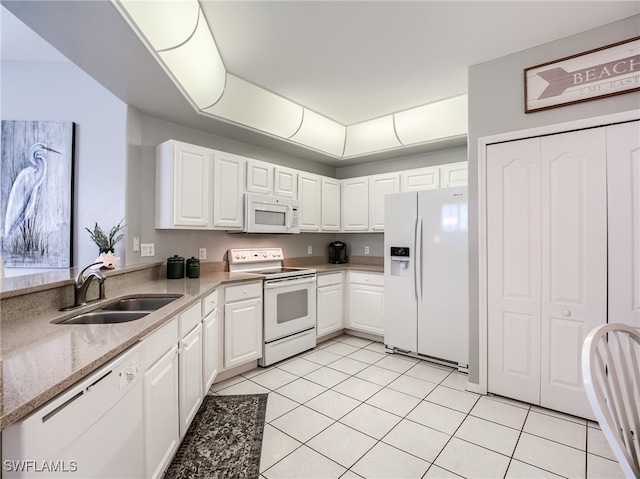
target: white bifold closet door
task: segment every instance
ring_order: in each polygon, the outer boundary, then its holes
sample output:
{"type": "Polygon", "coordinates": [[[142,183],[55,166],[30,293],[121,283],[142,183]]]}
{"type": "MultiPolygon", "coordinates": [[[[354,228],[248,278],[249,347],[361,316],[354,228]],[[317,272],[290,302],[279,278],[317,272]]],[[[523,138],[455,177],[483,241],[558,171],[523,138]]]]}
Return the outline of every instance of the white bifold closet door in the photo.
{"type": "Polygon", "coordinates": [[[640,120],[607,127],[608,183],[609,214],[608,218],[609,226],[609,322],[619,322],[640,328],[640,120]]]}
{"type": "Polygon", "coordinates": [[[607,322],[607,209],[605,128],[598,128],[488,146],[487,167],[488,290],[488,391],[583,417],[593,417],[583,386],[580,364],[580,353],[584,337],[594,326],[607,322]]]}

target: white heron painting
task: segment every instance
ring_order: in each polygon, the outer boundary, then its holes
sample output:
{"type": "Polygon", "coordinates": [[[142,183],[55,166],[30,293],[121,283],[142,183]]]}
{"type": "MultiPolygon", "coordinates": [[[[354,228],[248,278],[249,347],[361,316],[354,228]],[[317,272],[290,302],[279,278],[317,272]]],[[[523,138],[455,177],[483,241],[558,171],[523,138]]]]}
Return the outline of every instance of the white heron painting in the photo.
{"type": "Polygon", "coordinates": [[[71,266],[72,245],[71,236],[74,127],[73,122],[17,121],[2,121],[0,144],[0,241],[6,267],[67,268],[71,266]]]}

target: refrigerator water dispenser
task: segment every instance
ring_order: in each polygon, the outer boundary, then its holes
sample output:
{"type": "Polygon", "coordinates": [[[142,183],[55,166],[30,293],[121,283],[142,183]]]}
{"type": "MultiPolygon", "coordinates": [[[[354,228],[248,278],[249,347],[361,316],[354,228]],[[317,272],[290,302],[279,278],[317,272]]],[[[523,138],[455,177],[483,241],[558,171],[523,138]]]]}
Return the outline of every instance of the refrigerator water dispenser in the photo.
{"type": "Polygon", "coordinates": [[[390,274],[393,276],[409,276],[410,248],[408,247],[390,247],[390,261],[391,259],[390,274]]]}

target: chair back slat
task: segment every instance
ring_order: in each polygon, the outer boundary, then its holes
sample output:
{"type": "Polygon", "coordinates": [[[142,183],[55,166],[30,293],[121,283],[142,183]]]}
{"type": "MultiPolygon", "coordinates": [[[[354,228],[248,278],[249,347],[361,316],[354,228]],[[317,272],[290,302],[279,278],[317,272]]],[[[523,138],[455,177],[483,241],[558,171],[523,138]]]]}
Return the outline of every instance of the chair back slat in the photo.
{"type": "Polygon", "coordinates": [[[640,479],[640,332],[636,329],[624,324],[609,323],[593,329],[587,336],[584,342],[582,354],[582,369],[586,392],[593,410],[602,430],[626,477],[640,479]]]}

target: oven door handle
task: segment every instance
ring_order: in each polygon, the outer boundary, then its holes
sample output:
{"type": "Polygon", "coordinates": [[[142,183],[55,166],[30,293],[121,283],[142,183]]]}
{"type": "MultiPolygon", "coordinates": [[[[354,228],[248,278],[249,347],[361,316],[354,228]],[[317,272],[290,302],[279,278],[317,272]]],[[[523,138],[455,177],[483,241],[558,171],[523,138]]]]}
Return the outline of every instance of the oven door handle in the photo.
{"type": "Polygon", "coordinates": [[[295,286],[305,284],[316,283],[316,277],[311,277],[309,278],[305,278],[285,279],[287,278],[280,279],[268,280],[264,282],[264,289],[270,289],[282,287],[287,286],[295,286]]]}

